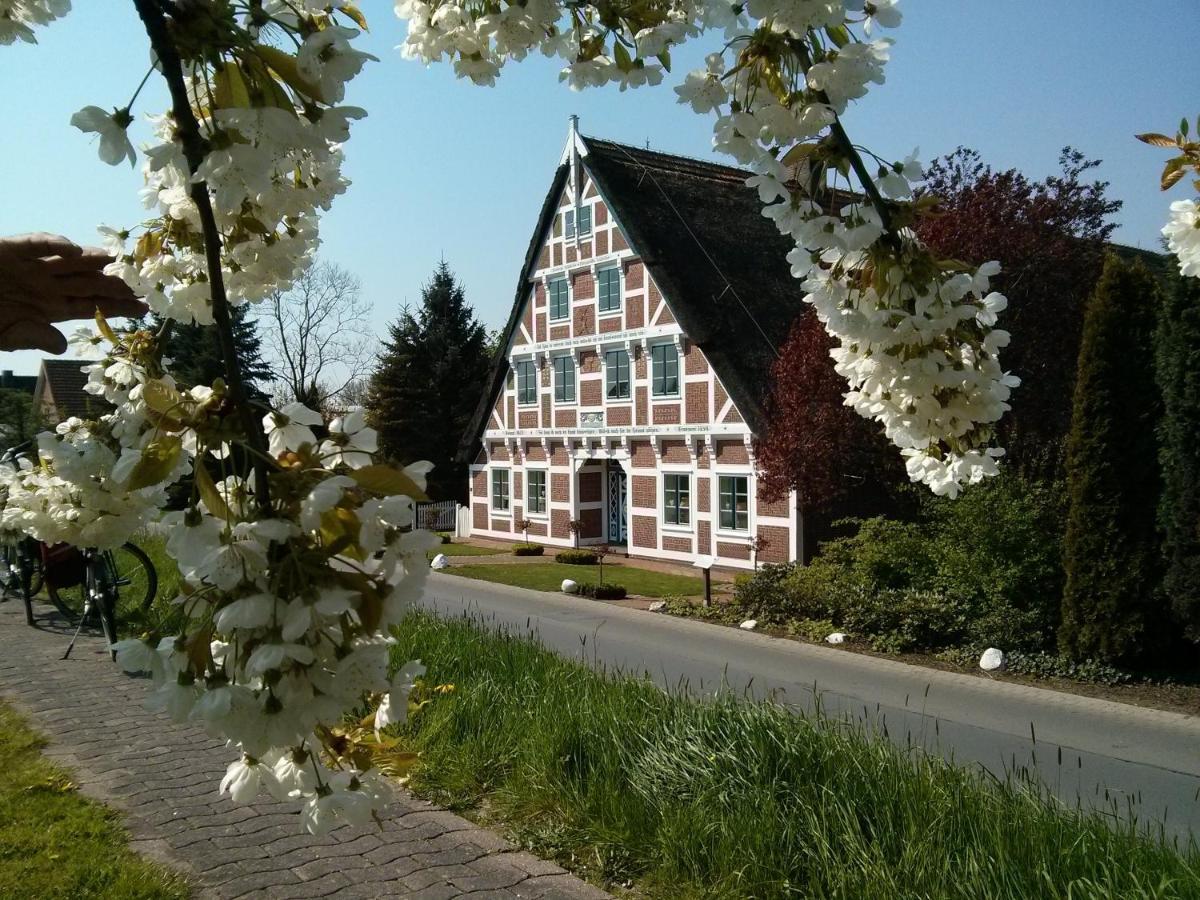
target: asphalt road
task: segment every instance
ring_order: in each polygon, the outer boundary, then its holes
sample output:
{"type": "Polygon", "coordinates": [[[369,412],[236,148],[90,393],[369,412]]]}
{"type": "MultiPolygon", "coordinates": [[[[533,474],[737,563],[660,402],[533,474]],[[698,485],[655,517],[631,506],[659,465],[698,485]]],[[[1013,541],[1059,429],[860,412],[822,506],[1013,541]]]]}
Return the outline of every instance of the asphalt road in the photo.
{"type": "Polygon", "coordinates": [[[1200,839],[1200,718],[926,668],[598,602],[432,573],[423,601],[442,614],[475,613],[494,625],[534,632],[554,651],[604,668],[647,674],[662,686],[682,686],[700,695],[725,687],[810,710],[817,695],[826,715],[852,718],[882,731],[902,746],[910,741],[966,765],[977,764],[998,776],[1024,767],[1064,801],[1136,816],[1138,822],[1179,840],[1200,839]]]}

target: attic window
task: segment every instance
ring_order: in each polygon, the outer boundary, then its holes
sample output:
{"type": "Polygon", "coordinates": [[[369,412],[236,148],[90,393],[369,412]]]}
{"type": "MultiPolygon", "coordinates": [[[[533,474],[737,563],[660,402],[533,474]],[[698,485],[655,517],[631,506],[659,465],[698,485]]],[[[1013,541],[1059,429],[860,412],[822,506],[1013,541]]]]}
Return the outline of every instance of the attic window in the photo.
{"type": "Polygon", "coordinates": [[[569,313],[569,295],[568,282],[564,277],[550,281],[548,286],[549,300],[549,316],[552,321],[566,318],[569,313]]]}
{"type": "Polygon", "coordinates": [[[577,232],[580,237],[589,236],[592,231],[592,210],[590,205],[583,205],[573,210],[569,210],[564,213],[564,233],[566,238],[575,238],[577,232]]]}
{"type": "Polygon", "coordinates": [[[600,270],[597,274],[599,302],[599,309],[600,313],[621,311],[621,295],[620,272],[618,268],[613,267],[600,270]]]}

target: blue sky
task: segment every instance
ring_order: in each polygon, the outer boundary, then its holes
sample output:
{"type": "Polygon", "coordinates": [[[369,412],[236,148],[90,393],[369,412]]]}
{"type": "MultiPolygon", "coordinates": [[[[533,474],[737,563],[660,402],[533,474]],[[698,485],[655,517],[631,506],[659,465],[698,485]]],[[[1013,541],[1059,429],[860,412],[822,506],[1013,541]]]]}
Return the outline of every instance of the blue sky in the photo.
{"type": "MultiPolygon", "coordinates": [[[[405,300],[418,303],[421,285],[443,255],[459,275],[483,322],[495,328],[506,318],[532,227],[565,138],[568,115],[578,113],[587,134],[699,157],[710,156],[711,121],[677,104],[671,86],[712,47],[703,40],[675,55],[675,72],[660,87],[620,93],[614,87],[574,94],[557,82],[557,64],[539,57],[506,68],[496,88],[478,88],[455,79],[451,68],[406,62],[394,49],[404,33],[388,2],[361,3],[373,23],[363,47],[380,58],[353,84],[348,100],[371,111],[348,145],[346,171],[354,184],[323,220],[323,256],[359,274],[381,336],[405,300]]],[[[1112,182],[1111,195],[1125,202],[1116,239],[1143,247],[1156,247],[1168,200],[1156,190],[1164,153],[1132,140],[1138,130],[1171,130],[1181,115],[1198,113],[1185,71],[1200,30],[1196,0],[1003,0],[906,0],[887,81],[847,114],[847,128],[856,141],[897,159],[919,146],[923,161],[963,145],[977,148],[994,167],[1017,167],[1034,178],[1053,173],[1060,149],[1068,143],[1103,161],[1099,176],[1112,182]]],[[[89,243],[98,224],[129,225],[141,220],[138,172],[104,166],[87,138],[67,124],[72,112],[88,104],[123,105],[149,66],[145,39],[130,2],[92,0],[39,34],[41,45],[0,48],[0,157],[8,163],[0,207],[0,234],[46,229],[89,243]]],[[[152,80],[134,113],[164,109],[164,94],[152,80]]],[[[7,354],[3,367],[34,373],[39,353],[7,354]]]]}

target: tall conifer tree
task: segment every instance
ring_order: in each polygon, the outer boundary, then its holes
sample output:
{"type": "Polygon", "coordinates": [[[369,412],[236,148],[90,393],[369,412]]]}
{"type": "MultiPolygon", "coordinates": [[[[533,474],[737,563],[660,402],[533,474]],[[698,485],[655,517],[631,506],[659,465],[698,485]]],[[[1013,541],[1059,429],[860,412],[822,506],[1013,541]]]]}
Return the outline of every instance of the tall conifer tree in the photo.
{"type": "Polygon", "coordinates": [[[1200,279],[1175,275],[1160,309],[1156,346],[1157,371],[1164,407],[1159,431],[1163,489],[1159,507],[1159,524],[1163,533],[1164,578],[1163,589],[1175,618],[1189,639],[1200,643],[1200,279]]]}
{"type": "Polygon", "coordinates": [[[1067,577],[1059,636],[1060,649],[1074,657],[1118,661],[1135,661],[1161,636],[1164,616],[1156,586],[1158,559],[1156,508],[1160,487],[1156,435],[1161,406],[1154,370],[1153,336],[1159,299],[1158,283],[1140,262],[1126,263],[1110,255],[1086,310],[1073,401],[1072,424],[1067,443],[1068,518],[1064,558],[1067,577]]]}
{"type": "Polygon", "coordinates": [[[466,467],[455,462],[457,451],[484,390],[491,360],[486,329],[478,322],[448,264],[443,260],[422,290],[422,304],[415,314],[406,307],[391,327],[381,360],[372,378],[369,399],[372,421],[380,433],[381,450],[397,461],[407,463],[424,459],[436,464],[428,479],[431,498],[467,500],[466,467]]]}
{"type": "MultiPolygon", "coordinates": [[[[216,378],[223,378],[225,371],[215,325],[182,324],[177,322],[173,325],[164,355],[173,360],[171,372],[182,385],[211,384],[216,378]]],[[[249,306],[231,307],[235,349],[241,361],[248,394],[251,399],[265,401],[267,396],[261,387],[272,380],[272,373],[262,356],[261,341],[255,320],[248,316],[249,306]]],[[[162,321],[153,315],[149,327],[157,331],[162,321]]]]}

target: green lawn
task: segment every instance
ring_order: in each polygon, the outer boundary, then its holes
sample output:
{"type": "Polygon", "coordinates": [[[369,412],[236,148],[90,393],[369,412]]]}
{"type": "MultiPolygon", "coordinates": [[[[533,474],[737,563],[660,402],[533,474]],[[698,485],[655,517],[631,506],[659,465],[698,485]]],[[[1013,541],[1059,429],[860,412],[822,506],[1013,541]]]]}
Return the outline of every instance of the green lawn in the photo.
{"type": "MultiPolygon", "coordinates": [[[[544,591],[559,592],[563,579],[570,579],[580,583],[598,583],[600,567],[571,565],[554,562],[494,564],[472,564],[447,568],[446,573],[544,591]]],[[[605,582],[623,585],[630,594],[652,597],[699,595],[703,593],[703,580],[699,578],[667,574],[626,566],[607,564],[603,568],[605,582]]]]}
{"type": "Polygon", "coordinates": [[[451,543],[441,545],[428,553],[431,559],[439,553],[449,556],[486,556],[503,555],[511,551],[504,548],[484,548],[462,543],[451,543]]]}
{"type": "Polygon", "coordinates": [[[183,878],[134,854],[127,846],[127,837],[114,812],[78,793],[67,773],[46,761],[39,751],[44,742],[6,704],[0,704],[0,769],[5,773],[0,782],[0,897],[13,898],[156,898],[182,898],[189,895],[183,878]]]}
{"type": "Polygon", "coordinates": [[[1200,897],[1200,852],[1181,852],[1097,813],[1086,814],[1046,797],[1018,775],[1004,783],[830,720],[724,694],[702,702],[621,673],[601,673],[550,652],[522,631],[499,633],[476,622],[413,614],[396,631],[395,663],[419,657],[429,669],[416,699],[432,701],[397,729],[403,747],[422,754],[410,784],[420,795],[459,810],[472,811],[531,851],[553,858],[607,886],[634,886],[638,896],[693,900],[796,898],[919,900],[1092,900],[1200,897]],[[456,688],[447,695],[424,687],[450,683],[456,688]]]}

